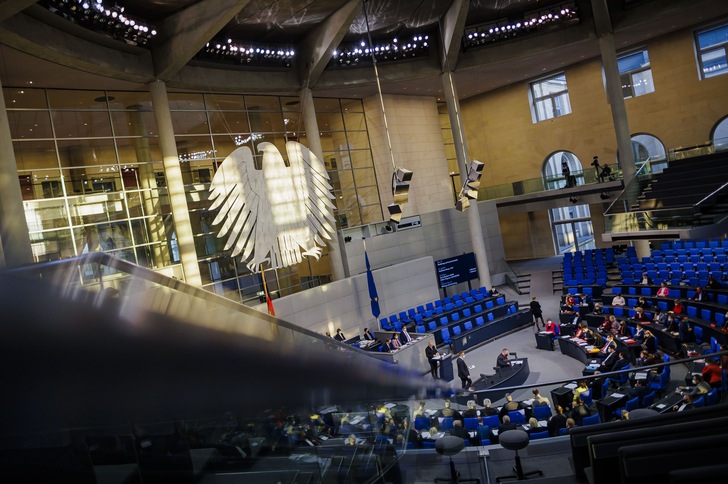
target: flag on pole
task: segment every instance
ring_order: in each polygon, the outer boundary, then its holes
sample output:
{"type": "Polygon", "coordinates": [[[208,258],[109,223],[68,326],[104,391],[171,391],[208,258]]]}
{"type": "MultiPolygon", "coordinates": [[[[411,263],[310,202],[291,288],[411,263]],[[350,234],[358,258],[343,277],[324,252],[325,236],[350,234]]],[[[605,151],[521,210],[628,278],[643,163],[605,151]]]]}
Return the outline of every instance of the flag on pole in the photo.
{"type": "Polygon", "coordinates": [[[371,269],[369,260],[368,255],[365,247],[365,260],[367,272],[367,280],[372,313],[375,318],[379,316],[381,312],[380,310],[378,296],[376,287],[371,269]]]}
{"type": "Polygon", "coordinates": [[[268,315],[275,316],[275,313],[272,301],[269,294],[263,269],[261,263],[260,270],[261,275],[267,306],[268,315]]]}

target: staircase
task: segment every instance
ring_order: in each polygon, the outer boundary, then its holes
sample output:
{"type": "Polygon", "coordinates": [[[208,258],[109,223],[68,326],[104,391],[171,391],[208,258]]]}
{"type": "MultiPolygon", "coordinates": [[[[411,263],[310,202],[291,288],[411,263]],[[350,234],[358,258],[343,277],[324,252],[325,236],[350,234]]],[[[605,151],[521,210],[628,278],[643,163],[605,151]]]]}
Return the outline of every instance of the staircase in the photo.
{"type": "Polygon", "coordinates": [[[563,291],[564,278],[563,277],[563,269],[557,270],[552,271],[552,280],[553,292],[561,294],[563,291]]]}

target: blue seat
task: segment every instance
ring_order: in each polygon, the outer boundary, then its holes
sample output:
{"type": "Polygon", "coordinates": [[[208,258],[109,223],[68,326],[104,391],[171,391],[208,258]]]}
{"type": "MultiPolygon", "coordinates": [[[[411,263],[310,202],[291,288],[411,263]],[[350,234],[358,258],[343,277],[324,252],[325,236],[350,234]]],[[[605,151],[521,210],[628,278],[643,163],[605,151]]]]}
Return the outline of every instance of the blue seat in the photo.
{"type": "Polygon", "coordinates": [[[590,390],[580,393],[579,397],[581,398],[585,405],[591,407],[593,403],[592,394],[592,392],[593,391],[590,390]]]}
{"type": "Polygon", "coordinates": [[[525,415],[521,411],[517,410],[508,412],[508,413],[511,423],[520,424],[522,424],[526,423],[525,415]]]}
{"type": "Polygon", "coordinates": [[[462,330],[463,329],[459,326],[461,325],[456,325],[452,327],[452,336],[457,336],[461,334],[462,330]]]}
{"type": "Polygon", "coordinates": [[[448,318],[446,316],[442,316],[439,321],[441,326],[446,326],[449,322],[448,318]]]}
{"type": "Polygon", "coordinates": [[[415,420],[415,429],[419,431],[428,431],[430,427],[430,422],[429,418],[425,417],[416,417],[415,420]]]}
{"type": "Polygon", "coordinates": [[[564,427],[566,428],[563,428],[559,429],[559,434],[560,436],[567,435],[569,434],[569,430],[571,429],[564,427]]]}
{"type": "Polygon", "coordinates": [[[505,298],[501,296],[497,298],[496,303],[499,305],[505,304],[505,298]]]}
{"type": "Polygon", "coordinates": [[[484,319],[482,316],[478,316],[477,318],[476,316],[475,322],[477,326],[481,326],[484,325],[484,319]]]}
{"type": "Polygon", "coordinates": [[[441,332],[442,342],[445,344],[452,344],[450,333],[447,327],[440,330],[442,331],[441,332]]]}
{"type": "Polygon", "coordinates": [[[540,405],[533,407],[533,416],[538,420],[548,420],[552,415],[552,411],[549,405],[540,405]]]}
{"type": "Polygon", "coordinates": [[[702,344],[703,342],[703,329],[701,326],[695,325],[693,327],[693,333],[695,338],[695,342],[698,344],[702,344]]]}
{"type": "MultiPolygon", "coordinates": [[[[620,373],[620,374],[613,378],[608,378],[607,382],[615,383],[618,387],[623,385],[627,383],[629,379],[629,373],[627,372],[623,372],[625,373],[620,373]]],[[[625,370],[629,370],[632,366],[628,364],[622,369],[625,370]]]]}
{"type": "Polygon", "coordinates": [[[694,401],[693,403],[693,407],[696,408],[700,408],[705,406],[705,400],[704,396],[701,396],[701,397],[694,401]]]}
{"type": "Polygon", "coordinates": [[[434,304],[433,302],[429,302],[425,304],[426,310],[433,311],[434,309],[434,304]]]}
{"type": "Polygon", "coordinates": [[[488,427],[497,429],[500,425],[500,420],[498,415],[491,415],[493,416],[488,416],[483,418],[483,425],[488,427]]]}
{"type": "Polygon", "coordinates": [[[706,396],[706,405],[709,405],[708,406],[717,404],[719,400],[718,392],[718,388],[713,388],[706,396]]]}
{"type": "Polygon", "coordinates": [[[452,322],[456,322],[456,321],[460,320],[460,314],[456,311],[450,314],[450,318],[452,322]]]}
{"type": "Polygon", "coordinates": [[[430,321],[428,324],[428,330],[430,331],[434,331],[437,327],[437,322],[435,321],[430,321]]]}
{"type": "Polygon", "coordinates": [[[618,306],[613,308],[613,313],[615,316],[622,317],[624,316],[624,309],[621,307],[618,306]]]}
{"type": "Polygon", "coordinates": [[[712,311],[709,309],[701,309],[701,318],[707,321],[712,321],[712,311]]]}
{"type": "Polygon", "coordinates": [[[529,439],[532,440],[544,439],[549,437],[549,433],[547,429],[546,431],[532,433],[529,435],[529,439]]]}
{"type": "Polygon", "coordinates": [[[591,416],[583,418],[582,421],[582,425],[584,426],[591,425],[595,425],[601,423],[599,415],[600,414],[596,414],[591,416]]]}
{"type": "Polygon", "coordinates": [[[486,309],[489,309],[494,307],[494,302],[491,300],[487,300],[485,304],[486,309]]]}
{"type": "Polygon", "coordinates": [[[630,412],[639,408],[639,397],[634,397],[626,402],[625,407],[618,409],[614,411],[614,415],[619,416],[617,417],[621,416],[622,411],[625,410],[628,412],[630,412]]]}
{"type": "Polygon", "coordinates": [[[478,429],[478,419],[476,418],[464,418],[464,428],[469,431],[477,431],[478,429]]]}
{"type": "Polygon", "coordinates": [[[416,328],[416,332],[420,334],[426,333],[426,329],[424,325],[417,325],[416,328]]]}
{"type": "Polygon", "coordinates": [[[482,305],[478,304],[476,304],[473,309],[475,313],[479,313],[483,311],[483,309],[482,305]]]}
{"type": "Polygon", "coordinates": [[[488,321],[494,321],[494,315],[491,311],[491,313],[488,313],[487,316],[488,321]]]}
{"type": "Polygon", "coordinates": [[[463,319],[464,318],[466,318],[472,315],[472,312],[470,308],[465,308],[462,312],[463,319]]]}
{"type": "Polygon", "coordinates": [[[422,442],[422,444],[424,449],[435,449],[435,441],[428,441],[426,440],[422,442]]]}
{"type": "Polygon", "coordinates": [[[448,431],[452,429],[454,425],[454,418],[450,417],[441,417],[440,416],[439,421],[440,430],[444,431],[448,431]]]}
{"type": "Polygon", "coordinates": [[[463,328],[465,331],[469,331],[473,329],[473,325],[472,321],[467,321],[463,323],[463,328]]]}
{"type": "Polygon", "coordinates": [[[642,402],[642,408],[646,408],[654,404],[654,401],[656,397],[656,393],[657,392],[653,391],[643,397],[642,402]]]}

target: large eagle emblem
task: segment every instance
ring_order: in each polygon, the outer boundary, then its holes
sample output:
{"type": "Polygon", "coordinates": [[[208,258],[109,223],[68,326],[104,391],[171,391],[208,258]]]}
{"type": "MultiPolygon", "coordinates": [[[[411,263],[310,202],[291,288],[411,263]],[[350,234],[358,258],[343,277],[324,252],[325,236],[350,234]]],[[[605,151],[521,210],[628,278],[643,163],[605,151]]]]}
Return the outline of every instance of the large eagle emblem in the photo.
{"type": "Polygon", "coordinates": [[[220,209],[212,225],[222,223],[217,237],[227,236],[225,250],[232,249],[232,257],[242,254],[241,259],[251,271],[257,272],[262,263],[269,263],[272,268],[281,268],[301,263],[304,256],[320,257],[325,243],[323,239],[330,240],[335,232],[331,186],[324,164],[306,147],[297,142],[289,141],[286,145],[289,167],[276,146],[268,142],[257,144],[257,150],[262,153],[261,170],[256,169],[250,147],[239,147],[225,159],[215,174],[211,183],[209,198],[213,202],[210,209],[220,209]]]}

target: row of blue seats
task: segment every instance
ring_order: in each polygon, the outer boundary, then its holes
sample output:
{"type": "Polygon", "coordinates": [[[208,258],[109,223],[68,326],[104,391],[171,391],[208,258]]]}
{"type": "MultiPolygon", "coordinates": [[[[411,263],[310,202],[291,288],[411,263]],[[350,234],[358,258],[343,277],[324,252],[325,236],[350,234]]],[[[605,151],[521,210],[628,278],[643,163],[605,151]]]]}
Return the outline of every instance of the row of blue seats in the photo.
{"type": "MultiPolygon", "coordinates": [[[[598,285],[604,287],[606,286],[607,278],[605,277],[593,277],[589,276],[569,278],[568,279],[565,275],[564,280],[564,286],[577,286],[594,285],[598,285]]],[[[572,287],[569,287],[570,292],[571,291],[572,287]]]]}
{"type": "MultiPolygon", "coordinates": [[[[614,286],[612,289],[612,294],[616,295],[617,294],[639,295],[646,296],[655,296],[658,289],[650,286],[643,286],[639,287],[639,292],[636,286],[633,285],[626,288],[625,292],[621,286],[614,286]]],[[[708,302],[713,301],[721,305],[728,305],[728,294],[724,294],[707,292],[708,302]]],[[[690,299],[696,294],[695,286],[687,291],[687,298],[690,299]]],[[[672,291],[669,287],[668,290],[672,291]]]]}
{"type": "MultiPolygon", "coordinates": [[[[669,285],[674,285],[676,286],[684,283],[692,287],[704,287],[708,284],[709,280],[707,276],[703,278],[694,276],[688,277],[685,273],[677,274],[673,274],[673,273],[666,275],[660,273],[652,274],[648,274],[654,284],[661,284],[663,281],[669,285]]],[[[625,284],[638,284],[641,280],[641,273],[626,273],[622,275],[621,283],[625,284]]],[[[726,273],[719,272],[721,273],[715,273],[714,278],[717,281],[723,281],[726,276],[726,273]]]]}
{"type": "Polygon", "coordinates": [[[660,249],[664,250],[673,249],[703,248],[711,247],[710,248],[722,247],[728,248],[728,239],[705,239],[701,240],[677,240],[669,242],[664,242],[660,245],[660,249]]]}
{"type": "Polygon", "coordinates": [[[387,327],[396,327],[396,323],[399,322],[399,326],[398,331],[401,330],[402,323],[406,324],[415,321],[420,321],[426,318],[429,318],[436,314],[441,314],[477,301],[482,301],[491,294],[486,287],[481,287],[452,296],[430,302],[400,312],[380,319],[383,329],[387,327]]]}
{"type": "Polygon", "coordinates": [[[620,270],[637,272],[656,271],[682,271],[686,270],[705,271],[724,271],[728,264],[715,261],[710,263],[704,262],[695,263],[687,262],[657,263],[639,263],[633,264],[627,263],[623,263],[618,266],[620,270]]]}
{"type": "MultiPolygon", "coordinates": [[[[491,322],[495,321],[495,316],[492,311],[486,314],[478,315],[472,320],[464,320],[462,323],[449,321],[444,318],[440,320],[441,326],[438,331],[437,321],[430,321],[425,331],[425,325],[418,325],[416,331],[421,334],[428,333],[433,333],[435,336],[436,345],[445,344],[452,344],[452,338],[462,336],[475,329],[486,324],[486,321],[491,322]]],[[[512,304],[508,306],[506,315],[514,314],[518,311],[517,304],[512,304]]]]}
{"type": "Polygon", "coordinates": [[[468,318],[472,316],[476,316],[486,310],[502,305],[506,302],[504,297],[498,297],[495,301],[491,300],[485,301],[485,304],[477,304],[471,308],[472,307],[467,307],[461,310],[456,309],[442,315],[436,320],[431,320],[426,323],[421,320],[416,322],[417,332],[426,332],[419,329],[426,326],[432,330],[436,329],[438,321],[441,326],[445,326],[451,322],[456,322],[462,319],[468,318]]]}
{"type": "Polygon", "coordinates": [[[717,252],[713,254],[679,254],[657,255],[653,252],[651,256],[640,259],[636,257],[630,258],[622,258],[617,260],[617,266],[629,265],[654,264],[666,263],[668,264],[675,263],[685,264],[711,263],[715,262],[723,264],[728,260],[728,252],[717,252]]]}

